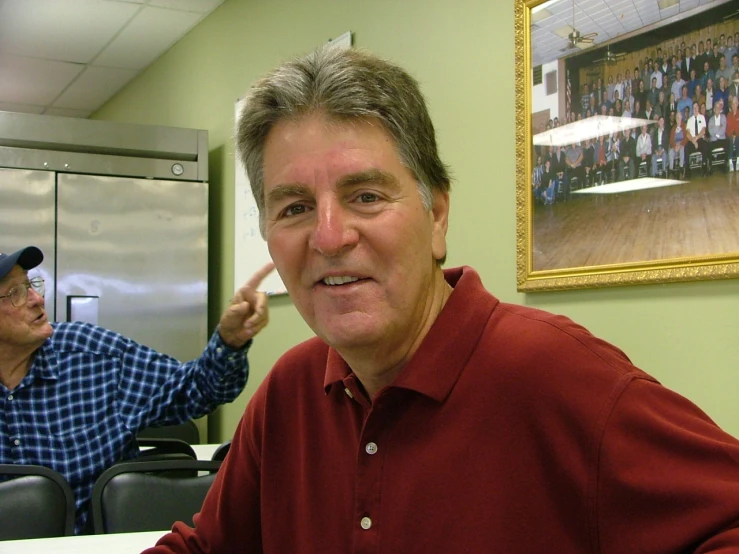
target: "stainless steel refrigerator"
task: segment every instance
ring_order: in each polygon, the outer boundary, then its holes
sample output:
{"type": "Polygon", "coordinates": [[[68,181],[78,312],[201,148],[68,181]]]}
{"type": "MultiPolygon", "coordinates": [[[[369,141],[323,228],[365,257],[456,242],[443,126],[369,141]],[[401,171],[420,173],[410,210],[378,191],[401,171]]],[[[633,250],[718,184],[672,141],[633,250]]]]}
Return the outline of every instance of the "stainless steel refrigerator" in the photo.
{"type": "MultiPolygon", "coordinates": [[[[56,117],[0,112],[0,249],[8,253],[27,245],[36,245],[43,250],[46,259],[36,272],[46,281],[46,308],[53,321],[87,320],[119,332],[184,361],[198,356],[207,342],[207,264],[208,234],[207,131],[158,127],[56,117]]],[[[200,422],[202,438],[205,424],[200,422]]]]}

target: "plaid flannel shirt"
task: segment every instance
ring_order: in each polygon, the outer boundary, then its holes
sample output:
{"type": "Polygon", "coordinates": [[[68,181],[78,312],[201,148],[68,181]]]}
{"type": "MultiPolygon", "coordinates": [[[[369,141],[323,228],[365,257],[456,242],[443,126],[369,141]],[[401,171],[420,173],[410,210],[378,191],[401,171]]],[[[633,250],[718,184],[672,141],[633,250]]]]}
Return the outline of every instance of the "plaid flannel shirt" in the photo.
{"type": "Polygon", "coordinates": [[[218,405],[234,400],[244,388],[248,375],[247,351],[251,341],[241,350],[229,349],[215,331],[201,357],[185,364],[114,332],[86,323],[53,323],[54,333],[37,352],[28,373],[12,392],[0,384],[0,463],[35,464],[54,469],[65,477],[75,491],[76,503],[75,533],[86,530],[90,497],[95,480],[107,468],[118,461],[136,456],[139,449],[134,439],[139,431],[149,426],[174,424],[211,413],[218,405]]]}

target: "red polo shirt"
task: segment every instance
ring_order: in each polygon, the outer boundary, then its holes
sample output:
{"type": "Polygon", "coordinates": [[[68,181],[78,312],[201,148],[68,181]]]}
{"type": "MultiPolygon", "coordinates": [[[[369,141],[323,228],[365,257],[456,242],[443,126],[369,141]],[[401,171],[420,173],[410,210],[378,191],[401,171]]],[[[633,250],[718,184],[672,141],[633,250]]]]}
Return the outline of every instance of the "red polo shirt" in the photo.
{"type": "Polygon", "coordinates": [[[726,134],[727,138],[732,138],[735,134],[739,137],[739,109],[735,112],[729,111],[727,114],[727,130],[726,134]]]}
{"type": "Polygon", "coordinates": [[[706,552],[720,546],[739,545],[739,443],[716,426],[697,408],[632,365],[624,354],[566,318],[500,302],[484,290],[478,275],[467,267],[445,272],[455,290],[415,355],[391,385],[382,390],[370,405],[353,374],[337,353],[316,338],[297,346],[280,359],[250,402],[235,434],[230,453],[196,519],[195,531],[180,523],[149,552],[398,554],[421,553],[544,553],[706,552]]]}

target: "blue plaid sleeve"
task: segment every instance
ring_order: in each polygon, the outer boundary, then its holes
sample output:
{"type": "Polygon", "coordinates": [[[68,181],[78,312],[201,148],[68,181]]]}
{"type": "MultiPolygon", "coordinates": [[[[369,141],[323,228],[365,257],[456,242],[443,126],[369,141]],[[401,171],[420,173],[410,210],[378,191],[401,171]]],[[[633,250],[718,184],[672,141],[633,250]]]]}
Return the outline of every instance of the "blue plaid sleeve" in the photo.
{"type": "Polygon", "coordinates": [[[230,349],[215,331],[204,351],[198,359],[182,363],[172,358],[129,340],[123,356],[118,388],[121,415],[130,429],[137,430],[150,426],[179,423],[189,419],[201,417],[211,412],[221,404],[233,401],[245,387],[248,376],[248,363],[246,354],[251,342],[239,350],[230,349]]]}

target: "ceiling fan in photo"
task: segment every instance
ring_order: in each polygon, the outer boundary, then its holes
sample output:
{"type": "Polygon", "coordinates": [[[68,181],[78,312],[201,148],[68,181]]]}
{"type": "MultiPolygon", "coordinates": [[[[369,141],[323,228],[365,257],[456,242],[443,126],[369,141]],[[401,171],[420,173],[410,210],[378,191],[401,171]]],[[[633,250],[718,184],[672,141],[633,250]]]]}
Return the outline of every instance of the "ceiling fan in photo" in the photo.
{"type": "Polygon", "coordinates": [[[625,57],[627,53],[616,53],[610,51],[610,46],[611,45],[607,46],[603,57],[593,60],[593,63],[613,64],[619,61],[625,57]]]}
{"type": "Polygon", "coordinates": [[[575,0],[572,1],[572,20],[571,31],[567,36],[568,43],[566,47],[559,50],[562,52],[566,52],[575,49],[584,47],[579,45],[589,45],[593,44],[598,33],[597,32],[593,32],[585,34],[581,34],[577,29],[575,22],[575,0]]]}

